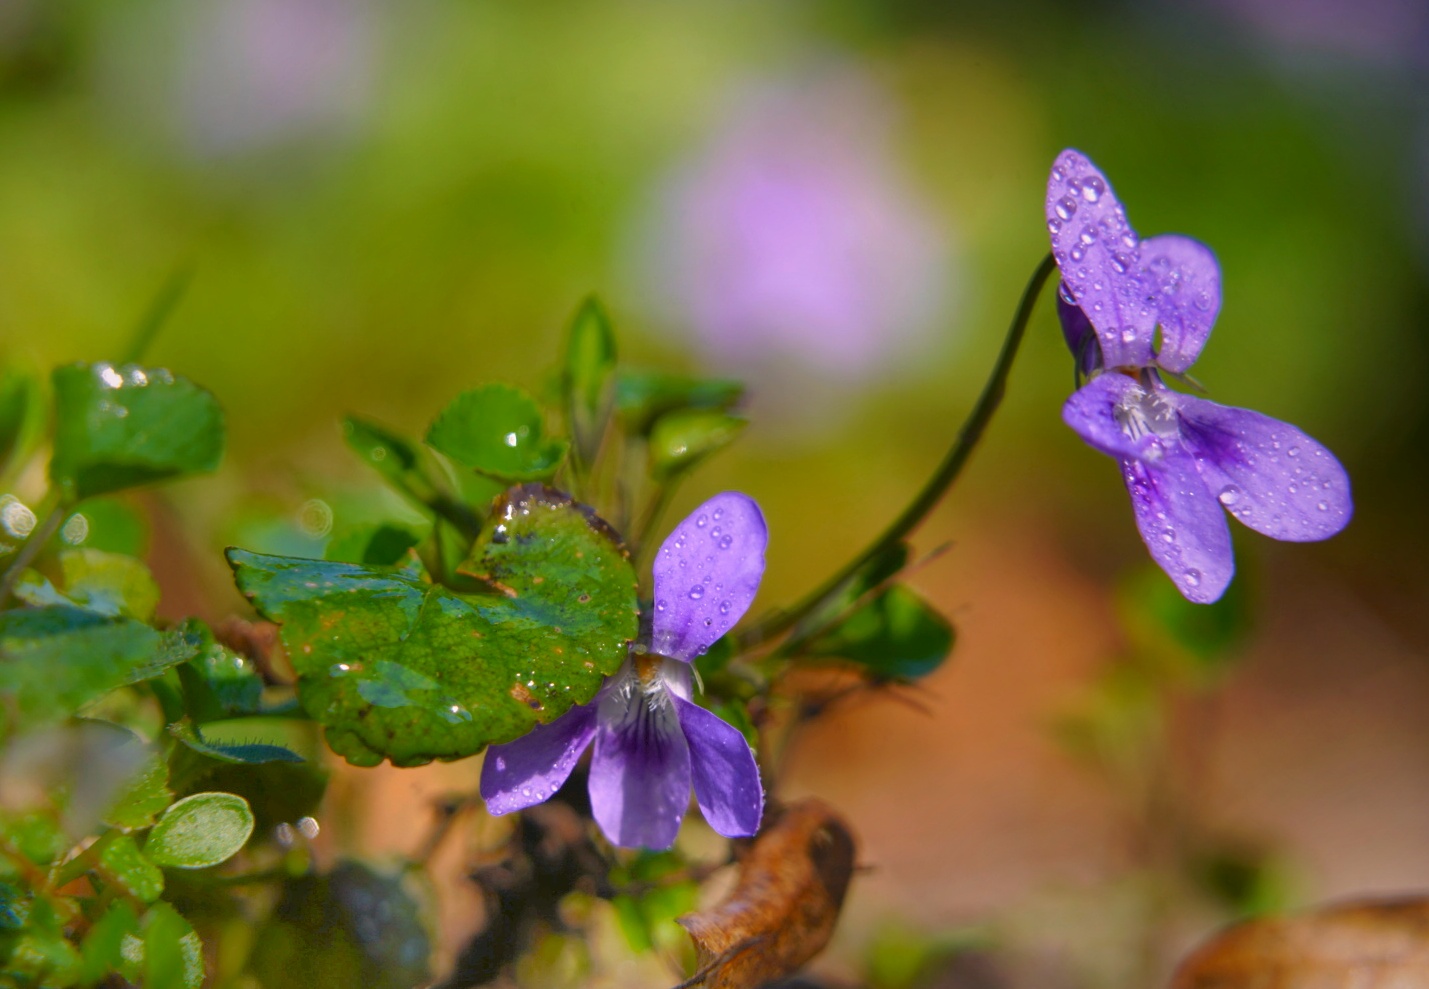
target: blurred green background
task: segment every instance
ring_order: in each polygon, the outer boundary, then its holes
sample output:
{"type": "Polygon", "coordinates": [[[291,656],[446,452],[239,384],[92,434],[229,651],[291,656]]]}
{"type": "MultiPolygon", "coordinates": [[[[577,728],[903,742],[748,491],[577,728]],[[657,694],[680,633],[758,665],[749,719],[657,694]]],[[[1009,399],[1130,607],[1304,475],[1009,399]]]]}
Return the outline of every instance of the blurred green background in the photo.
{"type": "MultiPolygon", "coordinates": [[[[709,0],[0,0],[0,346],[5,360],[31,366],[119,357],[146,309],[175,271],[191,272],[190,285],[147,357],[211,387],[229,412],[231,450],[220,474],[146,499],[167,613],[220,616],[240,608],[217,551],[229,542],[276,550],[299,538],[309,499],[360,506],[375,482],[344,452],[339,417],[359,411],[415,433],[461,388],[493,378],[544,388],[567,320],[584,293],[598,291],[615,314],[628,360],[674,368],[709,368],[749,379],[754,422],[742,443],[689,485],[671,514],[724,486],[740,486],[764,503],[773,535],[764,602],[784,601],[817,581],[890,517],[939,457],[985,375],[1024,282],[1047,248],[1041,205],[1047,169],[1060,148],[1078,146],[1105,170],[1141,233],[1182,232],[1210,243],[1222,261],[1225,306],[1197,373],[1215,399],[1293,421],[1339,453],[1355,482],[1356,520],[1331,543],[1290,547],[1237,535],[1241,566],[1270,635],[1304,617],[1305,599],[1282,588],[1312,587],[1318,625],[1349,629],[1325,659],[1345,678],[1389,648],[1419,664],[1429,652],[1429,403],[1429,12],[1418,0],[1139,3],[709,0]]],[[[1067,432],[1058,415],[1073,375],[1047,299],[1039,310],[1001,418],[925,542],[1022,533],[1050,560],[1024,591],[1033,620],[1074,602],[1109,601],[1113,584],[1144,559],[1114,467],[1067,432]]],[[[957,621],[978,613],[981,554],[955,551],[918,580],[957,621]]],[[[995,651],[996,628],[969,626],[995,651]]]]}

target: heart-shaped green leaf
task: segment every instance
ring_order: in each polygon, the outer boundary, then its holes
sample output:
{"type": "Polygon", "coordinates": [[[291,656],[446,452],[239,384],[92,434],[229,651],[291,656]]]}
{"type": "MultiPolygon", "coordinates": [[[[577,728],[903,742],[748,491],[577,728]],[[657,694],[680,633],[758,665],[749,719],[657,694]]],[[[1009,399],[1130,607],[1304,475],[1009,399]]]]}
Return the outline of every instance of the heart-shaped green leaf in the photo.
{"type": "Polygon", "coordinates": [[[221,792],[206,792],[192,795],[176,802],[169,807],[150,832],[144,848],[145,855],[157,865],[174,868],[197,869],[220,864],[238,852],[248,840],[254,828],[253,815],[246,801],[238,795],[221,792]]]}
{"type": "Polygon", "coordinates": [[[532,397],[518,388],[499,384],[490,384],[464,392],[448,405],[429,428],[426,438],[428,444],[460,465],[508,482],[544,480],[552,476],[565,457],[568,444],[545,436],[541,409],[532,397]]]}
{"type": "Polygon", "coordinates": [[[490,743],[508,741],[592,698],[604,677],[616,671],[638,629],[634,571],[620,542],[602,520],[564,495],[536,484],[510,490],[498,500],[464,570],[491,591],[465,594],[429,582],[410,570],[265,556],[230,549],[238,586],[266,617],[281,622],[284,642],[299,677],[299,695],[308,714],[326,726],[329,746],[355,764],[372,766],[386,757],[399,766],[472,755],[490,743]]]}
{"type": "Polygon", "coordinates": [[[224,414],[212,394],[193,383],[166,370],[100,363],[67,365],[54,370],[55,414],[54,450],[50,470],[52,480],[73,500],[217,468],[224,446],[224,414]]]}

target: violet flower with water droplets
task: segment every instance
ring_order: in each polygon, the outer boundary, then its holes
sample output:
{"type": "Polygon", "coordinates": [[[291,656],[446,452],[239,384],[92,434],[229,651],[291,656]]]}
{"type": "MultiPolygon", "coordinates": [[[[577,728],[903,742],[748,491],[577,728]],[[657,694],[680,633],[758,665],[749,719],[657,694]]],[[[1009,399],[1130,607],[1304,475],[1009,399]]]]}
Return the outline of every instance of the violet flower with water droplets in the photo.
{"type": "Polygon", "coordinates": [[[1067,149],[1056,159],[1047,188],[1046,213],[1054,257],[1062,277],[1058,311],[1069,346],[1089,381],[1069,398],[1063,409],[1063,420],[1091,446],[1119,460],[1142,538],[1152,556],[1188,600],[1207,604],[1220,598],[1235,572],[1230,534],[1222,506],[1248,527],[1279,540],[1313,542],[1343,530],[1352,515],[1350,484],[1344,469],[1327,449],[1299,429],[1256,412],[1228,407],[1167,388],[1161,375],[1186,373],[1206,342],[1220,306],[1220,272],[1213,253],[1200,242],[1176,234],[1139,239],[1104,176],[1083,154],[1067,149]]]}
{"type": "Polygon", "coordinates": [[[763,791],[752,749],[739,731],[691,700],[691,664],[740,619],[755,597],[763,572],[767,530],[758,505],[746,495],[727,491],[707,501],[680,523],[664,542],[653,565],[654,608],[651,614],[649,643],[636,644],[620,670],[605,681],[595,699],[509,743],[490,746],[483,765],[480,789],[490,812],[498,815],[530,807],[556,794],[587,747],[594,743],[588,787],[594,816],[605,835],[618,846],[664,849],[674,844],[692,789],[708,824],[726,838],[754,835],[762,817],[763,791]]]}

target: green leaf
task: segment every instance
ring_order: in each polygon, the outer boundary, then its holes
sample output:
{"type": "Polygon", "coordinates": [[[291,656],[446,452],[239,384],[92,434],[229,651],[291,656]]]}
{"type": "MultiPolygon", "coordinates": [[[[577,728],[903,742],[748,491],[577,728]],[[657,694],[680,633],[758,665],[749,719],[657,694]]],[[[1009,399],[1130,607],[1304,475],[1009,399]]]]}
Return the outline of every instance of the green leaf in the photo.
{"type": "Polygon", "coordinates": [[[198,645],[198,653],[191,661],[178,667],[178,674],[183,688],[185,709],[193,720],[199,723],[253,714],[261,709],[263,682],[251,660],[217,642],[208,626],[196,619],[188,619],[181,626],[187,636],[198,645]]]}
{"type": "Polygon", "coordinates": [[[241,796],[220,792],[205,792],[186,797],[171,805],[151,831],[143,850],[155,864],[166,867],[190,869],[204,868],[220,864],[238,852],[252,835],[254,818],[247,802],[241,796]]]}
{"type": "Polygon", "coordinates": [[[30,908],[30,896],[18,886],[5,882],[0,882],[0,933],[13,932],[23,929],[29,916],[30,908]]]}
{"type": "Polygon", "coordinates": [[[108,616],[124,616],[146,622],[151,621],[159,601],[160,591],[148,568],[137,558],[93,549],[81,549],[63,552],[60,559],[66,597],[83,608],[108,616]]]}
{"type": "Polygon", "coordinates": [[[0,728],[0,733],[62,719],[116,688],[152,678],[195,655],[198,646],[180,629],[162,633],[134,620],[108,617],[75,607],[51,606],[0,613],[0,728]]]}
{"type": "Polygon", "coordinates": [[[746,420],[719,411],[690,409],[668,413],[656,420],[649,437],[649,454],[652,473],[657,479],[667,480],[690,470],[707,457],[732,443],[747,424],[746,420]]]}
{"type": "Polygon", "coordinates": [[[120,899],[111,902],[105,912],[91,927],[84,937],[81,946],[82,965],[78,981],[81,985],[88,985],[98,982],[107,975],[121,968],[124,962],[122,951],[126,937],[136,938],[141,927],[134,909],[126,900],[120,899]]]}
{"type": "Polygon", "coordinates": [[[149,828],[174,798],[168,787],[168,772],[166,763],[154,752],[144,763],[141,769],[123,784],[118,795],[102,818],[109,826],[126,830],[149,828]]]}
{"type": "Polygon", "coordinates": [[[1124,622],[1140,639],[1163,645],[1169,643],[1181,651],[1201,674],[1214,674],[1227,666],[1249,633],[1252,616],[1246,589],[1248,581],[1235,581],[1219,600],[1211,604],[1197,604],[1187,601],[1156,567],[1147,567],[1139,570],[1122,585],[1119,595],[1119,611],[1124,622]]]}
{"type": "Polygon", "coordinates": [[[527,393],[513,386],[490,384],[464,392],[446,407],[429,428],[425,442],[458,464],[507,482],[518,482],[549,479],[555,472],[566,455],[567,443],[545,437],[541,409],[527,393]]]}
{"type": "MultiPolygon", "coordinates": [[[[72,843],[55,818],[46,813],[30,813],[13,819],[3,820],[3,827],[0,832],[24,857],[35,865],[50,866],[69,848],[72,843]]],[[[0,856],[0,865],[5,860],[0,856]]]]}
{"type": "Polygon", "coordinates": [[[743,383],[726,379],[703,379],[660,372],[621,369],[616,372],[615,401],[624,429],[632,435],[646,435],[659,417],[678,410],[691,409],[727,411],[740,401],[744,392],[743,383]]]}
{"type": "Polygon", "coordinates": [[[344,439],[360,459],[401,491],[415,493],[419,496],[433,486],[422,469],[418,448],[415,443],[400,436],[373,422],[350,415],[343,420],[344,439]]]}
{"type": "Polygon", "coordinates": [[[273,761],[259,764],[223,762],[201,756],[191,749],[183,748],[174,753],[175,776],[182,775],[188,782],[186,789],[192,792],[221,791],[235,794],[246,799],[255,817],[255,834],[268,835],[278,824],[295,822],[315,811],[326,789],[328,774],[323,768],[311,762],[273,761]]]}
{"type": "Polygon", "coordinates": [[[143,516],[119,498],[103,497],[84,501],[62,524],[60,531],[62,541],[70,545],[139,557],[144,555],[148,542],[148,525],[143,516]]]}
{"type": "Polygon", "coordinates": [[[584,464],[590,464],[596,456],[612,409],[614,397],[614,374],[617,360],[615,335],[608,314],[595,297],[585,299],[572,322],[568,338],[563,379],[566,407],[576,454],[584,464]]]}
{"type": "Polygon", "coordinates": [[[189,924],[169,903],[161,901],[148,908],[143,919],[140,937],[125,937],[120,951],[126,963],[120,969],[127,979],[149,989],[200,989],[204,980],[202,942],[189,924]]]}
{"type": "Polygon", "coordinates": [[[360,864],[342,861],[330,874],[300,876],[285,883],[277,906],[255,937],[260,948],[249,955],[250,969],[264,989],[305,989],[358,986],[368,989],[404,989],[428,983],[431,939],[423,924],[423,907],[408,891],[401,874],[385,875],[360,864]]]}
{"type": "Polygon", "coordinates": [[[13,368],[0,373],[0,479],[4,478],[28,452],[43,416],[42,400],[39,383],[32,375],[13,368]]]}
{"type": "Polygon", "coordinates": [[[592,698],[604,677],[616,672],[638,630],[634,573],[625,551],[604,522],[566,496],[535,484],[511,490],[499,500],[464,570],[493,589],[486,593],[462,593],[429,583],[406,570],[274,557],[229,550],[238,586],[266,617],[282,623],[282,637],[299,678],[299,696],[308,714],[326,726],[329,746],[356,765],[374,765],[385,757],[400,766],[465,757],[491,743],[508,741],[592,698]]]}
{"type": "Polygon", "coordinates": [[[215,397],[197,385],[166,370],[102,364],[74,364],[56,369],[53,375],[56,415],[51,477],[71,501],[217,468],[224,448],[224,419],[215,397]]]}
{"type": "Polygon", "coordinates": [[[164,887],[163,875],[154,862],[141,851],[131,835],[119,834],[105,844],[100,854],[98,869],[105,882],[116,883],[141,901],[151,903],[162,894],[164,887]]]}
{"type": "Polygon", "coordinates": [[[950,623],[905,586],[896,585],[876,597],[821,634],[804,644],[801,651],[806,655],[838,657],[862,666],[877,680],[921,678],[937,669],[953,648],[955,633],[950,623]]]}
{"type": "Polygon", "coordinates": [[[375,565],[397,565],[406,559],[409,552],[421,542],[421,536],[404,527],[388,524],[369,523],[350,528],[330,540],[324,552],[325,558],[330,561],[375,565]]]}
{"type": "Polygon", "coordinates": [[[186,722],[178,722],[168,726],[168,731],[191,750],[212,759],[227,763],[253,765],[275,762],[303,762],[302,756],[283,746],[261,742],[241,743],[227,743],[211,741],[203,738],[195,726],[186,722]]]}
{"type": "Polygon", "coordinates": [[[13,941],[0,974],[8,978],[4,985],[59,987],[74,985],[81,969],[80,954],[64,935],[63,927],[50,900],[42,896],[32,900],[27,929],[13,941]]]}

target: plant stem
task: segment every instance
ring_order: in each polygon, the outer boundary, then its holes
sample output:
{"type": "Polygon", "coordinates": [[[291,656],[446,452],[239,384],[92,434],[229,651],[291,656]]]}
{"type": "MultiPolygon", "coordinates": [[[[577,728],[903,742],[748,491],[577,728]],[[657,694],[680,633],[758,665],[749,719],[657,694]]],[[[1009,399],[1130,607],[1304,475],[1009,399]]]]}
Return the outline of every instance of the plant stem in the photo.
{"type": "Polygon", "coordinates": [[[16,554],[0,580],[0,608],[4,607],[23,572],[40,552],[59,527],[69,507],[65,501],[56,494],[52,494],[46,499],[48,503],[44,511],[42,521],[38,522],[16,554]]]}
{"type": "Polygon", "coordinates": [[[1055,269],[1055,262],[1050,253],[1042,260],[1027,283],[1000,352],[981,394],[942,462],[916,497],[879,537],[833,576],[790,608],[775,612],[743,632],[738,639],[739,652],[753,647],[790,629],[823,606],[867,563],[905,539],[938,503],[959,476],[1002,400],[1007,380],[1040,292],[1055,269]]]}
{"type": "Polygon", "coordinates": [[[174,270],[166,280],[134,328],[129,345],[124,354],[122,363],[137,363],[141,361],[155,338],[186,293],[193,274],[192,266],[184,265],[174,270]]]}

